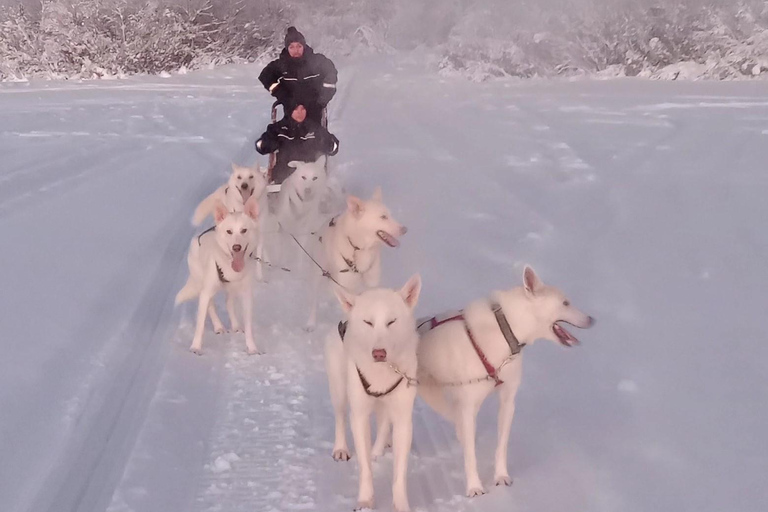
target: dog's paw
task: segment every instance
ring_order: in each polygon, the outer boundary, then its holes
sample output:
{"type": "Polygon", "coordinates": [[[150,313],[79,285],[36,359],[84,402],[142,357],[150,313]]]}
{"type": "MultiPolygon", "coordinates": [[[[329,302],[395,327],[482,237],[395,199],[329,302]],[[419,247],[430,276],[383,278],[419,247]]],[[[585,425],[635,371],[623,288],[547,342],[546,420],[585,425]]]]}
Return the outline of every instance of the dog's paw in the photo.
{"type": "Polygon", "coordinates": [[[337,449],[333,451],[332,456],[335,461],[341,461],[345,462],[350,460],[351,456],[348,450],[346,449],[337,449]]]}
{"type": "Polygon", "coordinates": [[[487,491],[481,486],[474,486],[467,489],[466,496],[471,498],[474,497],[480,496],[486,494],[487,491]]]}
{"type": "Polygon", "coordinates": [[[235,333],[244,333],[244,331],[242,327],[233,325],[230,331],[228,332],[235,333]]]}
{"type": "Polygon", "coordinates": [[[197,346],[193,345],[191,347],[190,345],[189,351],[199,356],[203,354],[201,346],[197,346]]]}
{"type": "Polygon", "coordinates": [[[495,485],[498,486],[510,486],[513,484],[513,480],[507,475],[500,475],[502,476],[497,476],[495,479],[495,485]]]}
{"type": "Polygon", "coordinates": [[[222,326],[217,326],[215,327],[214,328],[214,333],[218,335],[223,334],[229,332],[222,326]]]}
{"type": "Polygon", "coordinates": [[[400,500],[396,499],[394,500],[393,501],[393,508],[394,512],[410,512],[410,507],[407,501],[408,500],[400,500]]]}
{"type": "Polygon", "coordinates": [[[315,325],[306,325],[303,329],[305,332],[310,333],[314,331],[316,327],[315,325]]]}
{"type": "Polygon", "coordinates": [[[255,347],[248,347],[247,346],[246,351],[248,355],[260,355],[264,353],[260,351],[259,351],[257,347],[253,346],[255,347]]]}
{"type": "Polygon", "coordinates": [[[357,506],[353,509],[354,511],[367,510],[373,510],[374,508],[374,502],[372,498],[371,499],[358,501],[357,506]]]}

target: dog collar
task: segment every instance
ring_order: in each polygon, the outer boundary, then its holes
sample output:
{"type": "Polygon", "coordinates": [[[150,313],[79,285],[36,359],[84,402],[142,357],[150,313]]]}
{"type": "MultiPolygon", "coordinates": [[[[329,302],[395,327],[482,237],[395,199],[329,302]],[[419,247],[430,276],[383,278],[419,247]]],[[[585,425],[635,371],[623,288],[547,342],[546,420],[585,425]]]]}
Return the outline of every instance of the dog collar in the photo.
{"type": "MultiPolygon", "coordinates": [[[[370,389],[371,385],[356,364],[356,370],[362,386],[367,395],[376,398],[382,397],[388,395],[396,389],[404,379],[402,376],[391,386],[386,390],[381,392],[371,391],[370,389]]],[[[338,330],[342,343],[343,343],[347,329],[348,323],[341,320],[338,325],[338,330]]]]}

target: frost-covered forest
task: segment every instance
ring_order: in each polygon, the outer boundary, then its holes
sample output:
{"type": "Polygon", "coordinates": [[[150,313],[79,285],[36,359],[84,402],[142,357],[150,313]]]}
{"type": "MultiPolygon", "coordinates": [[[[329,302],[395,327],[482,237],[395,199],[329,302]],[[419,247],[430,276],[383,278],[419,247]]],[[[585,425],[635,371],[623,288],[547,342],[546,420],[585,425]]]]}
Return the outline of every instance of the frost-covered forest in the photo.
{"type": "Polygon", "coordinates": [[[319,50],[337,56],[356,52],[423,51],[436,68],[445,73],[459,72],[479,81],[496,76],[562,76],[599,73],[610,76],[644,76],[656,78],[701,78],[730,79],[768,75],[768,0],[392,0],[249,0],[2,0],[0,10],[0,79],[113,77],[136,73],[160,73],[269,58],[281,49],[284,28],[296,24],[319,50]]]}

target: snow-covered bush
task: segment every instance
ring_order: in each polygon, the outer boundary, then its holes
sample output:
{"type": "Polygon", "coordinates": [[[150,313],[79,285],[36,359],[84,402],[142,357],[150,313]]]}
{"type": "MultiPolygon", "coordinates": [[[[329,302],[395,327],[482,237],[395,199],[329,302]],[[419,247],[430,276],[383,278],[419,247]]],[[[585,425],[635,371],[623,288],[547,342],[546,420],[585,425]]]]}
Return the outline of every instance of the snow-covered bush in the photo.
{"type": "Polygon", "coordinates": [[[252,60],[273,49],[287,24],[279,0],[262,0],[257,2],[259,9],[245,7],[245,3],[232,4],[230,9],[216,10],[210,0],[182,5],[152,1],[112,0],[42,0],[40,12],[34,14],[20,7],[0,9],[0,79],[17,79],[23,76],[72,77],[97,77],[138,73],[155,73],[231,62],[252,60]]]}
{"type": "Polygon", "coordinates": [[[655,78],[734,78],[768,73],[767,59],[768,53],[768,1],[748,0],[705,5],[694,0],[657,6],[641,2],[625,3],[596,3],[588,9],[579,1],[579,7],[543,10],[528,9],[523,16],[499,16],[499,9],[474,9],[457,24],[443,46],[444,57],[439,67],[446,72],[463,72],[480,81],[499,74],[524,77],[607,72],[629,76],[639,75],[655,78]]]}
{"type": "Polygon", "coordinates": [[[41,0],[39,9],[0,8],[0,79],[20,79],[27,76],[70,77],[92,77],[138,73],[154,73],[271,57],[281,49],[285,27],[294,23],[305,33],[311,45],[330,56],[363,52],[382,52],[426,48],[437,55],[438,68],[445,73],[460,73],[478,81],[499,76],[531,77],[582,74],[624,75],[666,79],[706,77],[724,79],[768,75],[768,0],[276,0],[41,0]]]}

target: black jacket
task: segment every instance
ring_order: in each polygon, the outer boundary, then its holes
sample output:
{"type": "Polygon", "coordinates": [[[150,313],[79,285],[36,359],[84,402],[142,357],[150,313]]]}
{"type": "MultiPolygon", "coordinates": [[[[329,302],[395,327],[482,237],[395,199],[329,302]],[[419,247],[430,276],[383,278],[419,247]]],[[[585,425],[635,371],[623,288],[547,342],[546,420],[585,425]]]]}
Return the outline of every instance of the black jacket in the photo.
{"type": "Polygon", "coordinates": [[[295,104],[300,103],[306,106],[317,105],[324,108],[336,93],[337,71],[332,61],[323,55],[313,51],[311,47],[305,45],[303,56],[298,59],[291,58],[287,49],[283,49],[278,59],[271,62],[264,68],[259,77],[260,81],[269,92],[282,104],[295,104]]]}
{"type": "Polygon", "coordinates": [[[256,150],[261,154],[268,154],[278,150],[281,161],[286,163],[293,161],[309,162],[314,161],[322,154],[332,156],[338,152],[339,142],[337,138],[315,121],[308,118],[303,123],[298,123],[288,115],[280,121],[269,125],[266,131],[256,142],[256,150]]]}

